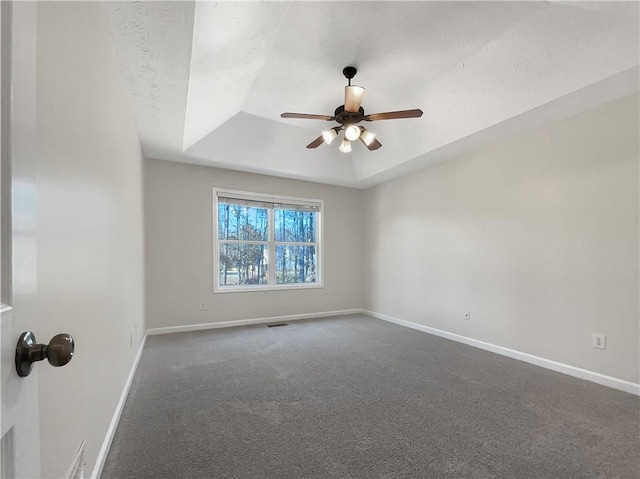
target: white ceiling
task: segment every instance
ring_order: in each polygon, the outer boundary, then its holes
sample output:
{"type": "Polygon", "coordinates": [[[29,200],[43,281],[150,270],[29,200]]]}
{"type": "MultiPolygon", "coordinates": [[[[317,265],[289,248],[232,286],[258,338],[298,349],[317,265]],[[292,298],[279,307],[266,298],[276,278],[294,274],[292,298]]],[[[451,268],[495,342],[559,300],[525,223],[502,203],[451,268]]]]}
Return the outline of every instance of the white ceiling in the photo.
{"type": "Polygon", "coordinates": [[[143,148],[148,157],[363,188],[465,153],[514,134],[639,91],[639,2],[567,2],[559,1],[497,2],[305,2],[240,2],[147,1],[102,3],[132,105],[143,148]],[[367,113],[416,108],[424,110],[423,118],[368,123],[384,146],[373,153],[358,143],[350,154],[339,153],[336,142],[310,151],[304,147],[332,123],[315,120],[284,120],[279,116],[283,111],[330,114],[343,102],[345,80],[341,70],[349,64],[359,68],[354,83],[367,88],[363,106],[367,113]]]}

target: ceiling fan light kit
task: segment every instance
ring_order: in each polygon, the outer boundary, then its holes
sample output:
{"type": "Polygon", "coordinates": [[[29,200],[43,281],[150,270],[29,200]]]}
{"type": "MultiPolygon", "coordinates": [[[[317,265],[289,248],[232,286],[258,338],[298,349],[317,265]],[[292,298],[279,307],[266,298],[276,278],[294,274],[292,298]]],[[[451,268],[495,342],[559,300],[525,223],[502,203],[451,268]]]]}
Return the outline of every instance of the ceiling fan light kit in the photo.
{"type": "Polygon", "coordinates": [[[419,118],[424,113],[419,109],[395,111],[366,115],[361,105],[365,92],[365,88],[355,85],[351,85],[351,81],[357,72],[356,67],[348,66],[343,69],[343,74],[348,80],[348,84],[345,88],[345,103],[336,109],[333,116],[325,115],[286,112],[281,114],[281,118],[311,119],[337,122],[341,125],[322,132],[321,136],[312,141],[306,148],[315,149],[323,143],[330,144],[338,135],[339,131],[344,130],[344,138],[339,147],[340,152],[347,153],[352,151],[351,142],[359,139],[370,151],[378,150],[382,145],[376,138],[375,134],[358,125],[362,121],[374,121],[407,118],[419,118]]]}

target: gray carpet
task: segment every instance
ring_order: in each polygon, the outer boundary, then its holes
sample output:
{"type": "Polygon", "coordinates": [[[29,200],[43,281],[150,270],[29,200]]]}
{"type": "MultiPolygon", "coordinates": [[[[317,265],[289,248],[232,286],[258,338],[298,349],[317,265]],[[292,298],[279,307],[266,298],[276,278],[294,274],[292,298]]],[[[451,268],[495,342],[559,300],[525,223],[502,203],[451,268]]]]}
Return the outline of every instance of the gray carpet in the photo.
{"type": "Polygon", "coordinates": [[[640,477],[639,401],[638,397],[416,331],[362,316],[293,322],[284,327],[257,326],[149,337],[101,478],[149,478],[296,478],[366,478],[495,478],[522,479],[607,478],[630,479],[640,477]]]}

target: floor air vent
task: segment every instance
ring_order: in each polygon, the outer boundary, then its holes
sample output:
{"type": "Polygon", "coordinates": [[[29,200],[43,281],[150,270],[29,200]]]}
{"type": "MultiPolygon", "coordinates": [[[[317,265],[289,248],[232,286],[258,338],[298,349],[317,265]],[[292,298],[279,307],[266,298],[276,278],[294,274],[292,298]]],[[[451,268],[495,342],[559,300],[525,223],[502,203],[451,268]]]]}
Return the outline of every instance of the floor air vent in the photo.
{"type": "Polygon", "coordinates": [[[275,327],[286,326],[289,324],[287,323],[270,323],[272,324],[267,324],[267,327],[272,328],[270,327],[275,327]]]}

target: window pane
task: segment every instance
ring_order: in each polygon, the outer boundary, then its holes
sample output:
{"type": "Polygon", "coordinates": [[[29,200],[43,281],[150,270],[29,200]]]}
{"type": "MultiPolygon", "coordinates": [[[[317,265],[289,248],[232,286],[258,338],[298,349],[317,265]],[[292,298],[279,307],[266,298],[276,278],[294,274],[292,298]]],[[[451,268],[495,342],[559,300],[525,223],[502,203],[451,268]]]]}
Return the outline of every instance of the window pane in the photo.
{"type": "Polygon", "coordinates": [[[220,286],[264,284],[268,284],[268,248],[266,244],[237,244],[220,243],[219,273],[220,277],[219,282],[220,286]]]}
{"type": "Polygon", "coordinates": [[[274,212],[275,234],[275,241],[284,242],[316,242],[316,212],[301,211],[281,209],[276,209],[274,212]]]}
{"type": "Polygon", "coordinates": [[[218,208],[218,225],[219,239],[227,239],[257,241],[268,241],[268,210],[264,208],[219,203],[218,208]]]}
{"type": "Polygon", "coordinates": [[[281,245],[276,245],[276,280],[277,284],[292,283],[316,283],[317,262],[316,251],[315,246],[281,245]]]}

